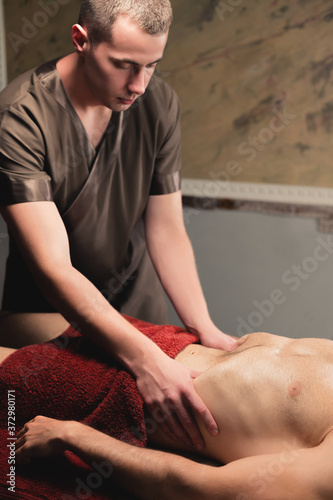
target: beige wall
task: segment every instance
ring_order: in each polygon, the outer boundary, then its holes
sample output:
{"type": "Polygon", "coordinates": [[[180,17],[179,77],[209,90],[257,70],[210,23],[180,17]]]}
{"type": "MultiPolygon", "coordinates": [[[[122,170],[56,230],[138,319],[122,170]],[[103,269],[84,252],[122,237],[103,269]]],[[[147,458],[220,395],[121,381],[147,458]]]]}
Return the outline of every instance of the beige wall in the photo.
{"type": "MultiPolygon", "coordinates": [[[[171,30],[169,43],[160,70],[166,80],[177,90],[182,104],[182,120],[184,177],[214,180],[228,177],[235,182],[253,182],[325,187],[333,187],[332,159],[333,155],[333,92],[331,72],[333,68],[332,35],[333,1],[321,0],[296,0],[287,2],[255,0],[173,0],[175,22],[171,30]]],[[[5,0],[5,6],[8,60],[10,78],[41,62],[71,51],[70,26],[76,21],[80,0],[5,0]],[[54,12],[47,14],[47,4],[54,12]]]]}
{"type": "Polygon", "coordinates": [[[174,3],[175,18],[166,59],[163,66],[168,75],[167,80],[178,90],[183,108],[183,133],[184,173],[186,177],[224,180],[229,168],[232,181],[304,185],[309,186],[333,186],[332,158],[333,154],[333,98],[332,73],[333,65],[332,36],[333,2],[325,0],[296,0],[287,2],[260,0],[230,0],[210,1],[178,0],[174,3]]]}
{"type": "Polygon", "coordinates": [[[4,0],[5,26],[7,45],[8,79],[11,80],[26,70],[52,59],[66,54],[72,50],[71,33],[71,27],[77,20],[81,0],[4,0]]]}

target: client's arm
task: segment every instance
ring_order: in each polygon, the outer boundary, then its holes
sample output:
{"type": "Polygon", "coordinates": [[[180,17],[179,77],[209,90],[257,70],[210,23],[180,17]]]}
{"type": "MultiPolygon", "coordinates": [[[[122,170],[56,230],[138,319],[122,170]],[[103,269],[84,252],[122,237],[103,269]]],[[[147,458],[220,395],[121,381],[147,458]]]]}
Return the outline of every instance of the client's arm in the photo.
{"type": "Polygon", "coordinates": [[[331,459],[333,439],[325,439],[320,446],[310,449],[289,450],[279,454],[256,456],[235,461],[223,467],[215,467],[203,465],[173,454],[154,450],[138,448],[116,440],[82,424],[75,422],[62,422],[44,417],[36,417],[33,421],[29,422],[19,434],[17,444],[17,459],[22,462],[29,462],[32,457],[48,456],[66,450],[72,451],[88,463],[104,460],[110,463],[113,471],[111,478],[113,482],[141,499],[178,500],[293,500],[331,500],[333,492],[332,472],[333,468],[331,459]]]}

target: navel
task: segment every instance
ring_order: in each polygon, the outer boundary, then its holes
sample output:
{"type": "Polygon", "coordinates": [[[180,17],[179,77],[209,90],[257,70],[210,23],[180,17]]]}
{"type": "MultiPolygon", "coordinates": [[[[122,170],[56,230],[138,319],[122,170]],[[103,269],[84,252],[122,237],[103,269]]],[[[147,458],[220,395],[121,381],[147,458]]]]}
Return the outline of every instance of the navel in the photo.
{"type": "Polygon", "coordinates": [[[294,381],[288,388],[288,394],[291,398],[295,398],[296,397],[301,393],[302,387],[302,386],[301,382],[297,381],[294,381]]]}

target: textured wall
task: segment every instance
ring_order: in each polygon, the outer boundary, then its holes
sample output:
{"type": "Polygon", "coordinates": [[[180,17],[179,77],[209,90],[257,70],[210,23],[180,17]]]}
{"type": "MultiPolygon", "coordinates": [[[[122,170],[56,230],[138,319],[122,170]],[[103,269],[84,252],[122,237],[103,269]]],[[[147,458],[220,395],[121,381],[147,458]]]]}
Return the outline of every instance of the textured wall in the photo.
{"type": "MultiPolygon", "coordinates": [[[[182,102],[183,158],[185,177],[223,180],[227,177],[236,182],[254,182],[333,187],[333,170],[331,166],[333,151],[331,136],[333,124],[332,70],[333,66],[332,37],[333,1],[327,0],[172,0],[175,19],[165,57],[159,69],[166,79],[177,91],[182,102]]],[[[70,26],[76,21],[80,0],[5,0],[9,71],[10,78],[41,62],[71,51],[70,26]]]]}
{"type": "Polygon", "coordinates": [[[5,26],[7,45],[8,79],[11,80],[26,70],[52,59],[67,54],[72,50],[71,33],[71,26],[76,23],[81,2],[77,0],[4,0],[5,26]]]}
{"type": "Polygon", "coordinates": [[[261,182],[315,186],[333,186],[332,156],[333,104],[332,70],[333,66],[332,37],[333,2],[325,0],[210,0],[178,0],[173,2],[175,19],[163,68],[168,75],[167,79],[179,92],[183,109],[183,133],[184,173],[186,177],[224,180],[229,167],[231,180],[242,182],[261,182]]]}

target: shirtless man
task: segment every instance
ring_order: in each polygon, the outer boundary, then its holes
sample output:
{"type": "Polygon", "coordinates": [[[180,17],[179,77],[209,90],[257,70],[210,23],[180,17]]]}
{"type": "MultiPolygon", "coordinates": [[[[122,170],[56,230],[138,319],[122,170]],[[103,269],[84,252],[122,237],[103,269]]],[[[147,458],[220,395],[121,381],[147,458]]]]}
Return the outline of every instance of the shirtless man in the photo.
{"type": "MultiPolygon", "coordinates": [[[[59,421],[40,416],[27,423],[17,437],[17,459],[24,463],[35,457],[47,456],[65,450],[70,450],[86,461],[108,460],[113,466],[112,480],[130,492],[144,499],[215,500],[331,500],[333,496],[333,396],[333,342],[325,339],[291,339],[263,333],[255,333],[244,337],[241,344],[234,352],[225,352],[192,344],[178,354],[176,360],[189,368],[203,372],[195,381],[196,390],[211,411],[219,426],[219,437],[212,438],[199,421],[205,444],[201,454],[227,465],[219,467],[202,464],[169,452],[138,448],[116,440],[82,424],[71,421],[59,421]]],[[[155,434],[149,436],[151,446],[181,452],[190,452],[194,449],[173,441],[158,429],[155,434]]]]}

